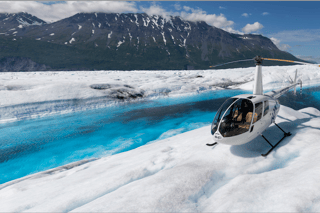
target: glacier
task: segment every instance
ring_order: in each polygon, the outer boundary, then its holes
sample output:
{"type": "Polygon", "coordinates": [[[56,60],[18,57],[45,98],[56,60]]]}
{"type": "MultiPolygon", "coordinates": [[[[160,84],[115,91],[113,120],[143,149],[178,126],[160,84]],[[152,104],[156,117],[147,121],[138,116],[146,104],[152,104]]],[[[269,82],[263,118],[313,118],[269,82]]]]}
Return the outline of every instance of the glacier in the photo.
{"type": "MultiPolygon", "coordinates": [[[[320,111],[310,107],[297,110],[281,105],[276,122],[287,131],[291,132],[292,136],[288,137],[266,158],[259,155],[269,148],[261,137],[241,146],[229,146],[220,144],[214,148],[204,145],[213,141],[210,132],[210,125],[150,143],[130,151],[96,159],[84,160],[23,177],[0,185],[1,212],[152,212],[299,212],[320,212],[320,184],[318,180],[320,170],[318,165],[320,145],[318,141],[320,134],[320,111]]],[[[150,98],[182,96],[211,90],[239,88],[251,92],[254,68],[240,68],[224,70],[179,71],[140,71],[124,72],[116,71],[0,73],[0,111],[9,113],[7,117],[14,116],[9,112],[14,107],[21,106],[17,111],[26,112],[24,106],[42,105],[44,112],[47,108],[46,104],[54,104],[72,100],[84,100],[79,110],[86,110],[87,100],[94,100],[94,106],[101,107],[99,99],[105,104],[116,104],[122,101],[138,101],[150,98]],[[134,93],[142,96],[132,97],[134,93]]],[[[319,68],[307,65],[263,67],[264,90],[272,90],[288,84],[296,68],[304,85],[308,86],[319,85],[320,81],[319,68]]],[[[272,124],[265,132],[269,140],[275,141],[282,137],[282,133],[272,124]]],[[[76,104],[70,103],[70,109],[76,104]]],[[[64,111],[59,108],[56,112],[64,111]]]]}

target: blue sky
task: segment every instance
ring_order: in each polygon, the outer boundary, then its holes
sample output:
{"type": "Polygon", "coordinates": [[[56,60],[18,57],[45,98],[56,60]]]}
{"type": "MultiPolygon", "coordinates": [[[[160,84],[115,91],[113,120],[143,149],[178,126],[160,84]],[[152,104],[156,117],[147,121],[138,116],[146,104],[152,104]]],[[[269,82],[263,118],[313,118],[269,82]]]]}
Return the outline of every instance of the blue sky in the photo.
{"type": "Polygon", "coordinates": [[[320,1],[310,1],[306,2],[300,1],[255,1],[169,1],[101,1],[41,1],[8,1],[4,2],[0,1],[0,12],[27,12],[49,22],[53,22],[73,15],[79,12],[109,12],[124,13],[129,12],[138,13],[145,12],[151,15],[173,16],[177,15],[187,20],[194,21],[203,20],[209,24],[234,33],[254,33],[261,34],[269,38],[281,49],[301,58],[316,61],[320,64],[320,14],[319,10],[320,6],[320,1]]]}

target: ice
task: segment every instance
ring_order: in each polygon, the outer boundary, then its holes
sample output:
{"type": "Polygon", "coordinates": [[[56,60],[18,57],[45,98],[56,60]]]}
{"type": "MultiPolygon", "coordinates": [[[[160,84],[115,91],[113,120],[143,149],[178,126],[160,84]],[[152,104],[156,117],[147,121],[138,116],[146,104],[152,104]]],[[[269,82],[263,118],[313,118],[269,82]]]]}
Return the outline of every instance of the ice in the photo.
{"type": "MultiPolygon", "coordinates": [[[[313,108],[306,108],[298,111],[282,106],[276,123],[293,134],[287,138],[266,159],[259,154],[269,149],[268,145],[259,138],[247,144],[239,146],[219,145],[213,148],[204,145],[209,142],[213,142],[209,126],[180,134],[138,148],[130,151],[107,157],[75,163],[32,175],[0,185],[1,212],[17,212],[21,211],[32,212],[145,212],[239,212],[318,212],[320,208],[320,184],[318,180],[320,169],[318,165],[320,158],[319,151],[320,145],[316,139],[320,134],[320,112],[313,108]]],[[[273,140],[277,137],[282,137],[282,133],[273,125],[265,133],[273,140]]],[[[166,137],[175,133],[169,131],[162,136],[166,137]]]]}
{"type": "MultiPolygon", "coordinates": [[[[276,121],[284,130],[292,132],[292,136],[288,137],[266,158],[260,156],[271,147],[260,137],[248,143],[240,146],[219,145],[212,148],[204,145],[213,142],[209,126],[204,127],[180,134],[182,129],[170,130],[162,134],[157,141],[127,152],[98,159],[85,160],[21,178],[0,185],[1,212],[68,212],[151,212],[156,211],[169,212],[233,212],[320,212],[320,183],[318,179],[320,172],[319,161],[320,111],[311,107],[297,111],[282,105],[276,121]]],[[[13,116],[15,112],[21,116],[40,113],[47,114],[54,113],[57,109],[61,111],[86,110],[92,105],[116,103],[117,101],[146,99],[164,96],[178,96],[225,88],[242,88],[251,93],[255,67],[220,70],[172,71],[86,71],[60,72],[8,72],[0,73],[0,111],[2,121],[18,118],[13,116]]],[[[296,69],[304,85],[310,86],[320,84],[319,68],[311,65],[297,65],[293,66],[281,66],[263,67],[264,90],[276,89],[289,84],[289,76],[293,77],[296,69]]],[[[272,124],[264,134],[272,142],[279,140],[284,135],[272,124]]]]}

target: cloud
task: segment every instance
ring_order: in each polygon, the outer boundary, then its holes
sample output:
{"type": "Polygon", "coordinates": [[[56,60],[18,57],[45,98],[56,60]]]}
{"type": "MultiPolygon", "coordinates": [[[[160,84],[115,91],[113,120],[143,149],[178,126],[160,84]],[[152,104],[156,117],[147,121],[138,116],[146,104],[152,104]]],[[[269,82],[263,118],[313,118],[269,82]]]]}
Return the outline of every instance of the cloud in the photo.
{"type": "Polygon", "coordinates": [[[268,15],[270,14],[267,12],[263,12],[262,14],[263,16],[268,15]]]}
{"type": "Polygon", "coordinates": [[[227,20],[227,18],[222,14],[218,15],[214,14],[207,14],[206,12],[199,8],[196,9],[185,6],[183,7],[185,11],[181,11],[179,15],[184,19],[186,20],[193,21],[204,21],[208,24],[219,28],[229,27],[233,25],[234,23],[233,21],[227,20]]]}
{"type": "Polygon", "coordinates": [[[249,17],[249,14],[248,13],[244,13],[240,16],[249,17]]]}
{"type": "Polygon", "coordinates": [[[259,30],[263,28],[263,25],[258,22],[253,23],[255,24],[247,24],[243,29],[242,27],[242,31],[246,33],[246,34],[259,30]]]}
{"type": "Polygon", "coordinates": [[[166,19],[169,20],[171,15],[171,14],[172,13],[168,12],[159,5],[158,5],[155,3],[154,3],[148,8],[140,7],[140,10],[144,12],[150,16],[157,15],[161,16],[166,19]]]}
{"type": "Polygon", "coordinates": [[[119,1],[73,1],[59,2],[54,4],[32,1],[0,1],[0,13],[11,13],[26,12],[46,21],[51,22],[66,18],[80,12],[112,12],[116,13],[131,12],[138,12],[135,2],[119,1]]]}
{"type": "Polygon", "coordinates": [[[227,9],[225,7],[219,6],[219,9],[227,9]]]}
{"type": "Polygon", "coordinates": [[[308,56],[299,55],[295,55],[296,57],[301,59],[304,60],[312,62],[316,62],[316,63],[320,64],[320,57],[308,56]]]}
{"type": "Polygon", "coordinates": [[[84,12],[88,13],[93,12],[120,13],[130,12],[135,13],[140,12],[144,12],[151,16],[154,15],[158,15],[168,19],[172,16],[179,16],[184,19],[190,21],[204,21],[209,25],[224,29],[229,32],[238,33],[242,33],[233,29],[234,22],[228,19],[222,14],[207,14],[207,12],[199,8],[194,8],[186,6],[181,6],[179,2],[173,5],[177,12],[168,11],[166,10],[156,3],[152,3],[149,7],[137,7],[138,2],[120,1],[76,1],[54,2],[22,1],[0,1],[0,13],[9,13],[26,12],[38,17],[48,22],[52,22],[69,17],[77,13],[84,12]]]}
{"type": "Polygon", "coordinates": [[[181,3],[176,3],[175,5],[174,3],[174,8],[177,10],[181,10],[182,8],[180,4],[181,3]]]}
{"type": "Polygon", "coordinates": [[[270,38],[270,39],[278,48],[279,49],[283,51],[286,51],[290,49],[291,47],[290,45],[286,44],[281,44],[281,41],[280,40],[273,37],[270,38]]]}
{"type": "Polygon", "coordinates": [[[276,33],[270,35],[270,37],[274,37],[280,39],[281,41],[288,42],[311,42],[320,41],[320,29],[305,29],[303,30],[284,31],[283,31],[276,33]]]}
{"type": "Polygon", "coordinates": [[[244,33],[240,31],[236,30],[235,30],[231,27],[226,27],[222,28],[222,29],[230,33],[239,34],[243,35],[244,33]]]}

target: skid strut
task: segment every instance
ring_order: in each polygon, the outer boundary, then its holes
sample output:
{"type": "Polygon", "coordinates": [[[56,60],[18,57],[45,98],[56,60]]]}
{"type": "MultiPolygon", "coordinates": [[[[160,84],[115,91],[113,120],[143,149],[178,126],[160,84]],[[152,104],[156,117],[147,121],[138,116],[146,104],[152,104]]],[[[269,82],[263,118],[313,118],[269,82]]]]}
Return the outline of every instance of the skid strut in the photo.
{"type": "Polygon", "coordinates": [[[291,134],[290,132],[286,132],[279,126],[275,123],[274,123],[284,134],[284,135],[279,141],[279,142],[274,145],[272,145],[261,133],[261,135],[268,143],[272,148],[265,154],[260,154],[264,157],[266,157],[275,147],[279,145],[282,140],[288,136],[292,135],[291,134]]]}
{"type": "Polygon", "coordinates": [[[219,143],[215,142],[211,144],[207,143],[209,144],[205,144],[208,146],[213,146],[219,143]]]}

